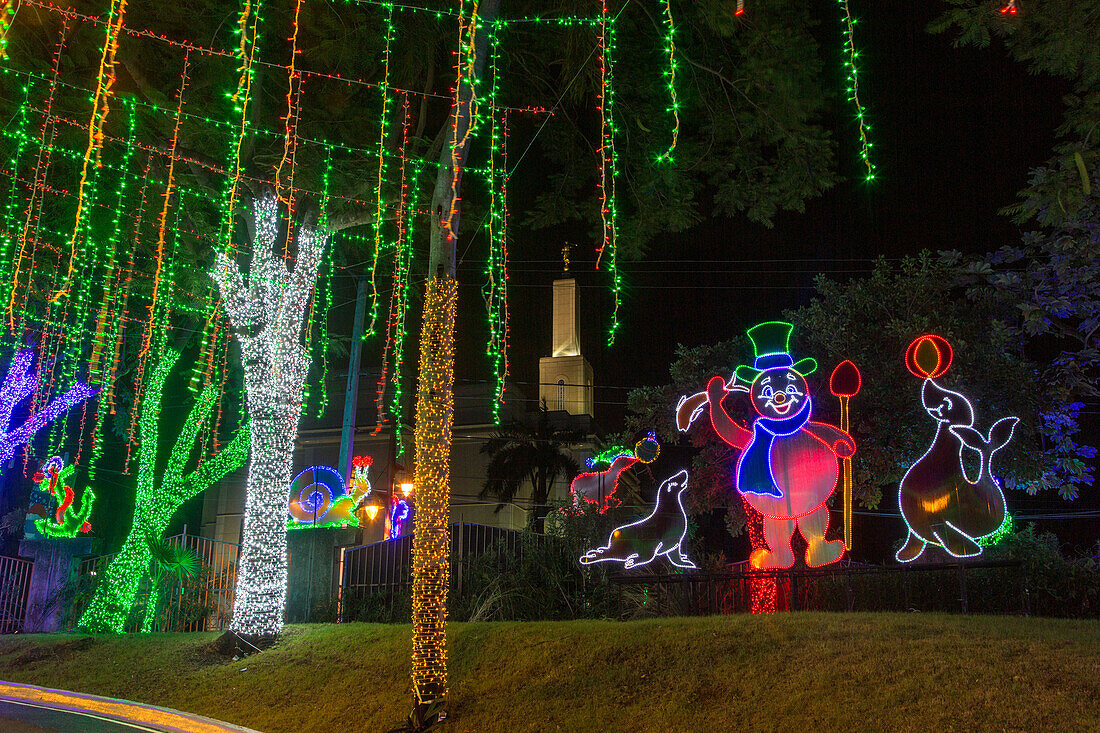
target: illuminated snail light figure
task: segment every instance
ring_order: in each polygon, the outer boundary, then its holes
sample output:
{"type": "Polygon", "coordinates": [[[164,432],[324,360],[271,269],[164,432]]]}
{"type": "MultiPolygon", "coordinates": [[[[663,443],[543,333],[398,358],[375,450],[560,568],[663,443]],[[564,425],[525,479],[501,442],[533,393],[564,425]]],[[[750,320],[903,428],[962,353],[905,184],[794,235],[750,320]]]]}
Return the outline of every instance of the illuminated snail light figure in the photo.
{"type": "Polygon", "coordinates": [[[992,457],[1012,439],[1018,417],[1006,417],[996,421],[985,435],[975,428],[974,407],[964,395],[941,386],[934,381],[947,371],[952,359],[951,345],[939,335],[925,335],[913,340],[906,353],[906,365],[914,375],[923,378],[921,396],[923,408],[936,424],[936,430],[929,448],[907,471],[899,486],[899,507],[909,530],[904,546],[895,554],[898,562],[911,562],[920,557],[928,544],[940,546],[953,557],[971,557],[981,554],[982,548],[978,541],[997,532],[1006,520],[1006,503],[999,481],[992,473],[992,457]],[[976,472],[968,472],[966,462],[974,458],[978,460],[976,472]]]}
{"type": "Polygon", "coordinates": [[[340,526],[359,527],[359,522],[354,513],[354,499],[347,494],[341,475],[334,469],[326,466],[314,466],[301,471],[291,482],[288,529],[301,529],[340,526]]]}

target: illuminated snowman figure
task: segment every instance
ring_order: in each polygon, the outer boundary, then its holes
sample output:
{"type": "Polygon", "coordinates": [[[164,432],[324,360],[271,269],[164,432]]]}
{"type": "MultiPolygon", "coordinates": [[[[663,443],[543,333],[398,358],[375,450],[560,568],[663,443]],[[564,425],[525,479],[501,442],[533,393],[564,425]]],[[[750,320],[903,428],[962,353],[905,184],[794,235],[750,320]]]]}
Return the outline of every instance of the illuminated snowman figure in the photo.
{"type": "Polygon", "coordinates": [[[786,568],[795,563],[790,541],[797,527],[807,542],[806,565],[816,567],[838,561],[844,552],[844,540],[825,540],[830,515],[825,503],[837,486],[840,459],[855,454],[855,442],[848,433],[832,425],[811,421],[813,402],[805,377],[816,369],[816,361],[810,357],[795,362],[789,352],[789,339],[794,326],[783,322],[768,322],[756,325],[747,332],[756,352],[753,366],[738,366],[729,385],[721,375],[711,378],[705,392],[681,399],[677,409],[677,426],[683,432],[708,407],[713,428],[726,443],[742,452],[736,466],[735,486],[749,504],[764,516],[764,538],[768,547],[755,550],[749,560],[755,569],[786,568]],[[749,430],[733,420],[721,403],[730,392],[748,393],[758,416],[749,430]]]}

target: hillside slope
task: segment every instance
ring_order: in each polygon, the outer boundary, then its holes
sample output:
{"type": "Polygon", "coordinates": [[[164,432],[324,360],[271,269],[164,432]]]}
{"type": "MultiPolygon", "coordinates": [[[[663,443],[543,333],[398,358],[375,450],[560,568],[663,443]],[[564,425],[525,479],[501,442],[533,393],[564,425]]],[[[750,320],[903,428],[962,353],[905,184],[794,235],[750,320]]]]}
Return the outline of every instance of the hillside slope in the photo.
{"type": "MultiPolygon", "coordinates": [[[[617,622],[605,621],[453,624],[450,631],[451,731],[710,731],[719,730],[968,731],[1100,730],[1100,622],[1004,617],[860,614],[783,614],[772,616],[725,616],[617,622]]],[[[78,635],[33,635],[0,637],[0,679],[119,697],[190,711],[271,733],[383,730],[403,719],[409,708],[410,627],[367,624],[290,626],[277,647],[235,663],[221,660],[209,649],[214,633],[92,638],[78,635]]]]}

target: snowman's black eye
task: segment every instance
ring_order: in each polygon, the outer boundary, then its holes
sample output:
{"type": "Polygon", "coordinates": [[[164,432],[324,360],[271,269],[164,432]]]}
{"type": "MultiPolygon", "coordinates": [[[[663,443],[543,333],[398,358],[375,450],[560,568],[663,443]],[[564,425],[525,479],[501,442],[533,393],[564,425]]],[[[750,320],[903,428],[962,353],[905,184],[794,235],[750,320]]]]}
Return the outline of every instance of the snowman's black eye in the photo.
{"type": "Polygon", "coordinates": [[[765,386],[761,392],[761,397],[767,399],[771,398],[773,394],[772,386],[765,386]]]}

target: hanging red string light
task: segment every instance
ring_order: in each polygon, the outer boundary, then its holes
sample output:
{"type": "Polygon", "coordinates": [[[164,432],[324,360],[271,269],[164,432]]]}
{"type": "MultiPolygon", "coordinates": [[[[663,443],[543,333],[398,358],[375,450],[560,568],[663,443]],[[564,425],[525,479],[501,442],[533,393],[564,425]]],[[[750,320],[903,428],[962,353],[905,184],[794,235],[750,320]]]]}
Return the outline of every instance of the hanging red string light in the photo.
{"type": "MultiPolygon", "coordinates": [[[[297,42],[299,27],[299,16],[303,0],[296,0],[294,13],[292,34],[288,39],[291,43],[291,52],[290,63],[287,68],[288,73],[287,106],[284,122],[284,144],[282,157],[275,170],[276,197],[288,208],[288,216],[292,217],[294,200],[293,183],[296,149],[296,129],[298,116],[298,94],[300,90],[300,77],[296,68],[297,56],[302,52],[298,49],[297,42]],[[290,167],[285,184],[283,170],[289,160],[290,167]]],[[[289,227],[288,234],[284,244],[284,258],[288,257],[289,227]]]]}
{"type": "MultiPolygon", "coordinates": [[[[19,329],[16,305],[17,300],[27,301],[26,297],[20,298],[20,291],[19,287],[22,265],[26,255],[28,239],[32,238],[32,221],[37,227],[38,218],[35,211],[40,211],[47,173],[53,148],[52,142],[56,129],[55,119],[51,114],[57,91],[61,58],[69,28],[68,18],[63,16],[57,44],[52,61],[52,74],[48,93],[43,114],[43,123],[38,136],[39,146],[35,164],[33,180],[27,205],[17,255],[15,259],[10,297],[7,309],[9,328],[14,336],[19,329]]],[[[31,278],[29,272],[32,268],[28,268],[27,289],[31,288],[31,278]]]]}
{"type": "Polygon", "coordinates": [[[386,394],[386,386],[389,381],[389,367],[391,356],[396,358],[395,352],[398,329],[403,327],[403,323],[399,323],[403,314],[403,300],[408,272],[404,266],[406,258],[405,248],[409,245],[405,242],[408,195],[407,164],[406,152],[411,121],[409,95],[403,95],[401,138],[398,154],[400,159],[400,182],[398,204],[396,215],[397,233],[394,245],[393,264],[393,278],[385,339],[382,353],[380,374],[376,390],[376,423],[371,435],[378,435],[388,420],[385,398],[386,394]]]}

